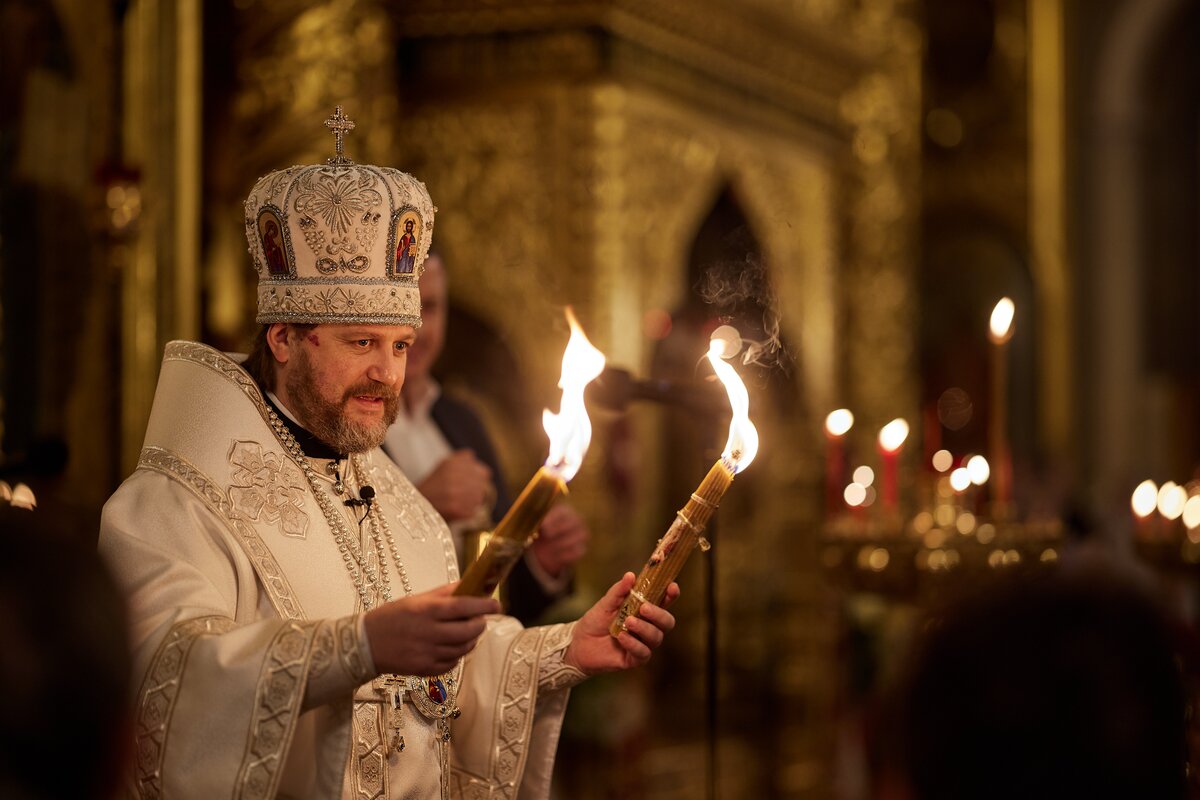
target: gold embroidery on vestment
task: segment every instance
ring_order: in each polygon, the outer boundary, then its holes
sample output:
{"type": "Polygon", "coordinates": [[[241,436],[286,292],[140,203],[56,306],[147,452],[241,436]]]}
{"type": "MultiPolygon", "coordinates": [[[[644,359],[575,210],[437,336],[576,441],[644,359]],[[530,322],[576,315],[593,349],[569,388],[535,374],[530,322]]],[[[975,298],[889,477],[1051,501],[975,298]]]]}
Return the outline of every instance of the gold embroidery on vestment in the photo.
{"type": "Polygon", "coordinates": [[[239,516],[254,521],[261,517],[265,522],[276,524],[284,535],[301,539],[305,539],[309,518],[302,508],[308,489],[303,472],[296,464],[281,453],[266,451],[257,442],[234,440],[227,458],[231,468],[231,483],[228,493],[233,509],[239,516]]]}
{"type": "Polygon", "coordinates": [[[529,628],[521,632],[513,642],[501,681],[494,735],[497,746],[493,751],[487,776],[478,776],[457,768],[451,772],[454,796],[465,798],[511,799],[515,797],[519,787],[518,776],[523,774],[529,746],[528,734],[540,693],[568,689],[583,680],[583,673],[562,661],[576,623],[529,628]]]}
{"type": "Polygon", "coordinates": [[[300,623],[292,622],[284,625],[276,634],[267,649],[257,685],[252,722],[234,794],[235,800],[262,800],[273,797],[277,789],[286,750],[299,716],[310,666],[315,654],[314,641],[318,625],[312,622],[300,623]]]}
{"type": "Polygon", "coordinates": [[[353,737],[350,774],[352,795],[356,800],[374,800],[387,797],[388,780],[387,749],[384,735],[383,704],[371,702],[355,702],[353,716],[353,737]]]}
{"type": "Polygon", "coordinates": [[[135,779],[137,792],[143,798],[159,798],[162,792],[162,769],[170,724],[191,647],[199,636],[222,634],[234,628],[235,622],[227,617],[207,616],[176,623],[162,639],[151,661],[141,688],[135,731],[136,775],[135,779]]]}
{"type": "Polygon", "coordinates": [[[305,614],[281,568],[255,528],[235,513],[226,495],[197,468],[173,452],[157,447],[143,448],[139,461],[139,468],[151,469],[173,478],[189,489],[219,517],[224,520],[251,561],[277,612],[285,619],[305,619],[305,614]]]}
{"type": "Polygon", "coordinates": [[[357,615],[337,620],[336,628],[337,654],[346,672],[359,684],[364,683],[373,677],[371,666],[363,659],[362,646],[359,635],[359,624],[357,615]]]}

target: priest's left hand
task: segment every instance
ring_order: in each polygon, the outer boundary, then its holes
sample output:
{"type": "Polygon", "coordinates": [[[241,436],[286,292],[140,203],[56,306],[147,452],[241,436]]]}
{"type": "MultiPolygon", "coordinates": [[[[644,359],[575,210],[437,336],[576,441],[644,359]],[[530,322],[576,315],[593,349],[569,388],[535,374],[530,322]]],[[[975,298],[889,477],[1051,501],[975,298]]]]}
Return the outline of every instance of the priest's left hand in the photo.
{"type": "MultiPolygon", "coordinates": [[[[626,622],[626,629],[614,639],[609,632],[611,622],[634,585],[636,576],[630,571],[580,618],[574,629],[572,640],[564,656],[565,662],[589,675],[622,670],[642,665],[648,661],[653,650],[661,644],[667,632],[675,627],[675,617],[663,608],[649,603],[642,605],[636,617],[630,616],[626,622]]],[[[676,583],[671,583],[666,594],[664,605],[670,605],[681,591],[676,583]]]]}

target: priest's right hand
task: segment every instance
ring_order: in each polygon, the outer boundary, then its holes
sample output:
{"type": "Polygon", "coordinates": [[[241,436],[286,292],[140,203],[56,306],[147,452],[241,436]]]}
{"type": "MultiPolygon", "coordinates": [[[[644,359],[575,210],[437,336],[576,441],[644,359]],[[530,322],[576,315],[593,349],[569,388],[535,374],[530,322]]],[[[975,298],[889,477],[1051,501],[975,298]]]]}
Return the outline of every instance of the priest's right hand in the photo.
{"type": "Polygon", "coordinates": [[[486,626],[486,615],[501,613],[500,603],[492,597],[456,597],[451,594],[456,586],[456,582],[429,591],[392,601],[367,612],[364,618],[364,626],[376,667],[382,673],[418,676],[438,675],[450,670],[460,658],[472,650],[486,626]]]}

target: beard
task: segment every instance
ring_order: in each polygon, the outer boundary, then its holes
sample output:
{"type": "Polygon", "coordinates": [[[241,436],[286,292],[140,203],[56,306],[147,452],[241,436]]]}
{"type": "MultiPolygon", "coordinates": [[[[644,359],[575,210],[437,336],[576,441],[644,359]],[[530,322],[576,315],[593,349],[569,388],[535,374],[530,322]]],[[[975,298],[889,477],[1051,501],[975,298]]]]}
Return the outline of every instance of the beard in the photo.
{"type": "Polygon", "coordinates": [[[293,410],[310,433],[340,453],[350,454],[367,452],[381,445],[391,424],[396,420],[399,408],[399,392],[382,383],[367,379],[346,389],[338,402],[330,401],[321,394],[307,352],[300,348],[297,357],[296,368],[287,376],[286,385],[289,398],[294,406],[293,410]],[[347,405],[356,396],[380,397],[385,402],[382,417],[375,421],[357,422],[350,419],[346,412],[347,405]]]}

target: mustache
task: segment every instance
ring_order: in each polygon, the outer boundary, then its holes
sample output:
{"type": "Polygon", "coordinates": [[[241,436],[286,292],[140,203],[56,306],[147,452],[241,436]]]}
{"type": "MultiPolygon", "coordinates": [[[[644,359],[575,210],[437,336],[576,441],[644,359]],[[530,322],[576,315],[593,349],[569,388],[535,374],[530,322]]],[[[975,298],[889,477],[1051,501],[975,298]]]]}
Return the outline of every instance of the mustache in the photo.
{"type": "Polygon", "coordinates": [[[394,389],[381,382],[369,380],[353,385],[344,392],[344,400],[348,400],[353,397],[362,396],[379,398],[389,402],[399,399],[399,390],[394,389]]]}

